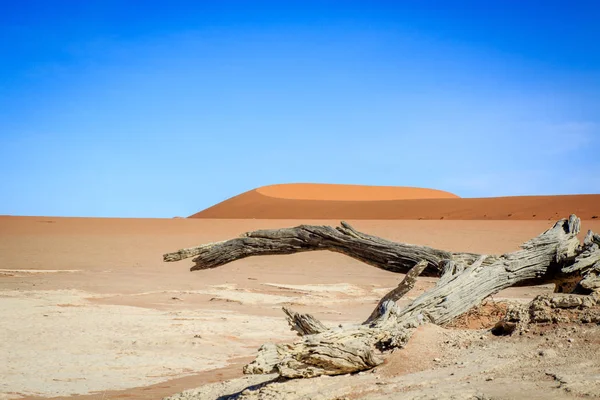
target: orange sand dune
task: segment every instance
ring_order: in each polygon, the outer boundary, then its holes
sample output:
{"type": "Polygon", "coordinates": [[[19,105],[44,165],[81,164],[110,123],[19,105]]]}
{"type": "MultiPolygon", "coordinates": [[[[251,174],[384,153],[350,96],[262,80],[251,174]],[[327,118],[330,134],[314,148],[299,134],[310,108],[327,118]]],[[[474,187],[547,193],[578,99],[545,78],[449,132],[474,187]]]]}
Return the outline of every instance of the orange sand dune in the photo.
{"type": "Polygon", "coordinates": [[[343,185],[341,184],[320,184],[298,183],[296,184],[283,184],[266,186],[256,189],[256,192],[268,197],[296,200],[315,200],[338,201],[370,201],[393,200],[422,199],[437,198],[459,198],[454,194],[439,190],[422,188],[389,186],[343,185]]]}
{"type": "Polygon", "coordinates": [[[435,190],[398,187],[370,187],[366,186],[293,184],[269,186],[253,190],[236,196],[191,216],[193,218],[321,219],[444,219],[467,220],[487,219],[492,220],[553,220],[574,213],[583,219],[592,219],[600,217],[600,195],[523,196],[488,198],[460,198],[450,193],[435,190]]]}

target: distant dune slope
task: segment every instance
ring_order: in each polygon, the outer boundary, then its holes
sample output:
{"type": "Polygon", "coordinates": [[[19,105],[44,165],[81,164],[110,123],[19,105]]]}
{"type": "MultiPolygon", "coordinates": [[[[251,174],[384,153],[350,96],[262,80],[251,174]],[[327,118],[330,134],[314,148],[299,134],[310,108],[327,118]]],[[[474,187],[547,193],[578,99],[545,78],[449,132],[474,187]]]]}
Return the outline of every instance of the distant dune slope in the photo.
{"type": "Polygon", "coordinates": [[[574,213],[583,219],[600,218],[600,195],[523,196],[488,198],[460,198],[453,194],[437,190],[399,187],[378,187],[341,185],[289,184],[269,186],[246,192],[192,215],[191,218],[274,219],[442,219],[469,220],[485,219],[496,220],[542,220],[554,219],[574,213]]]}
{"type": "Polygon", "coordinates": [[[393,200],[420,199],[439,198],[459,198],[454,194],[439,190],[422,188],[389,186],[372,186],[358,185],[324,184],[297,183],[299,184],[284,184],[265,186],[254,190],[263,196],[294,200],[346,201],[370,201],[393,200]]]}

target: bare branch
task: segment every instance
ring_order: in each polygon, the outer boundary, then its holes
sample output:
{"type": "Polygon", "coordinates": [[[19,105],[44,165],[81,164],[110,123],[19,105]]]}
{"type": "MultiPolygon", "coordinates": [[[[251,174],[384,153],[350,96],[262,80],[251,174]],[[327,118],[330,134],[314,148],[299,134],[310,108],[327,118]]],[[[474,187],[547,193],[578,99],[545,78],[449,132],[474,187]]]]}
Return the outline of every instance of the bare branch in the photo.
{"type": "Polygon", "coordinates": [[[380,316],[380,310],[383,304],[389,301],[396,302],[413,288],[416,282],[417,278],[423,271],[427,267],[428,263],[427,261],[421,261],[414,266],[406,275],[404,279],[400,282],[398,286],[384,296],[379,302],[369,317],[363,324],[368,324],[372,322],[380,316]]]}

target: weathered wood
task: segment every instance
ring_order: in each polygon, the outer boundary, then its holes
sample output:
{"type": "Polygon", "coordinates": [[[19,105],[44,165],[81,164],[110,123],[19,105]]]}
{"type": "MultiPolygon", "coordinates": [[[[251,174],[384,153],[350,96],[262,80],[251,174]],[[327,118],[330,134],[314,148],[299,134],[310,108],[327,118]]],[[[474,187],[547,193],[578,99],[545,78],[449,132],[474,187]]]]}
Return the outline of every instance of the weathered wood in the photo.
{"type": "Polygon", "coordinates": [[[328,330],[328,328],[313,316],[309,314],[302,314],[295,312],[287,307],[283,307],[283,310],[286,315],[289,324],[291,328],[295,331],[301,336],[309,334],[315,334],[323,332],[328,330]]]}
{"type": "Polygon", "coordinates": [[[292,378],[305,378],[323,375],[336,375],[350,373],[372,368],[382,363],[383,359],[381,351],[404,346],[411,336],[414,326],[401,326],[397,324],[396,316],[399,310],[394,301],[386,301],[379,309],[381,314],[369,325],[358,325],[346,327],[336,327],[316,334],[303,336],[302,340],[294,343],[282,344],[265,344],[259,349],[257,358],[244,368],[244,373],[251,374],[278,373],[281,377],[292,378]]]}
{"type": "MultiPolygon", "coordinates": [[[[464,313],[487,297],[520,281],[528,281],[547,274],[549,269],[560,268],[568,260],[575,258],[580,247],[576,236],[579,232],[579,219],[573,216],[567,220],[558,221],[552,228],[522,245],[522,250],[492,258],[492,265],[484,265],[488,256],[482,256],[466,267],[458,263],[453,267],[447,262],[443,278],[435,287],[417,298],[401,311],[392,300],[382,302],[377,315],[370,324],[331,329],[317,334],[304,336],[298,343],[270,346],[269,356],[262,354],[257,358],[261,361],[260,368],[251,363],[245,372],[258,371],[277,372],[282,376],[290,378],[349,373],[371,368],[381,362],[380,350],[403,346],[409,339],[413,328],[425,322],[443,324],[464,313]],[[270,360],[270,365],[264,362],[270,360]]],[[[419,264],[408,274],[414,277],[423,264],[419,264]]]]}
{"type": "Polygon", "coordinates": [[[405,276],[398,286],[388,293],[380,300],[370,316],[363,324],[368,324],[372,322],[381,315],[381,308],[387,301],[396,302],[413,288],[418,277],[428,265],[427,261],[421,261],[414,266],[405,276]]]}
{"type": "MultiPolygon", "coordinates": [[[[443,276],[447,267],[462,268],[477,262],[484,266],[488,266],[494,263],[498,256],[486,256],[465,252],[452,252],[424,246],[394,242],[360,232],[342,220],[340,227],[303,225],[295,227],[272,230],[261,230],[244,233],[241,237],[219,242],[204,244],[196,247],[184,249],[163,255],[163,260],[168,262],[177,261],[192,257],[195,264],[190,271],[194,271],[215,268],[240,259],[256,256],[292,254],[302,252],[327,250],[341,253],[378,268],[397,273],[406,273],[420,261],[426,260],[428,264],[421,276],[438,277],[443,276]]],[[[523,281],[518,285],[544,284],[564,280],[564,276],[555,277],[551,274],[546,274],[531,281],[523,281]]],[[[450,279],[451,275],[444,279],[450,279]]]]}
{"type": "Polygon", "coordinates": [[[600,236],[589,230],[586,235],[578,255],[571,264],[561,270],[566,274],[574,276],[569,287],[573,290],[561,290],[564,292],[573,292],[583,294],[588,294],[594,291],[600,290],[600,236]],[[577,276],[582,276],[582,279],[576,279],[577,276]]]}
{"type": "Polygon", "coordinates": [[[428,247],[394,242],[359,232],[343,221],[340,227],[302,225],[297,227],[272,230],[262,230],[244,233],[241,237],[225,241],[212,243],[168,253],[163,256],[164,261],[178,261],[192,256],[195,264],[190,270],[194,271],[213,268],[251,256],[292,254],[301,252],[325,250],[339,252],[376,267],[393,272],[406,273],[416,264],[424,259],[429,264],[423,273],[424,276],[440,276],[442,272],[441,262],[445,260],[455,260],[469,265],[480,256],[470,253],[455,253],[428,247]]]}
{"type": "Polygon", "coordinates": [[[408,273],[403,282],[380,301],[374,313],[367,319],[367,323],[329,329],[309,314],[298,314],[290,310],[284,310],[293,329],[303,335],[299,341],[289,344],[265,345],[260,349],[257,359],[244,368],[246,373],[265,373],[278,372],[281,376],[291,378],[343,374],[371,368],[382,362],[381,352],[391,348],[402,347],[409,339],[413,329],[424,322],[443,324],[467,311],[489,296],[509,287],[521,284],[536,284],[555,281],[576,280],[581,288],[589,291],[594,289],[600,275],[600,237],[590,231],[582,245],[577,238],[580,228],[580,220],[574,214],[568,219],[559,220],[552,228],[523,244],[521,250],[498,256],[448,252],[427,247],[396,243],[359,232],[344,222],[336,229],[325,226],[302,226],[286,229],[250,232],[240,238],[201,246],[164,255],[165,260],[173,260],[196,255],[194,270],[212,268],[249,256],[272,254],[289,254],[303,251],[322,250],[336,251],[386,270],[408,273]],[[402,310],[394,302],[412,288],[416,277],[421,273],[441,277],[435,287],[418,297],[402,310]]]}
{"type": "Polygon", "coordinates": [[[285,307],[283,309],[292,328],[304,337],[303,341],[292,344],[276,345],[266,344],[261,347],[257,359],[245,367],[244,373],[271,373],[276,372],[286,378],[310,377],[322,375],[333,375],[349,373],[374,367],[384,362],[378,350],[403,346],[409,340],[413,326],[400,326],[397,322],[398,308],[395,302],[413,288],[417,277],[427,266],[427,261],[421,261],[411,269],[401,283],[381,300],[367,321],[363,324],[347,328],[339,327],[329,329],[310,314],[299,314],[285,307]]]}
{"type": "Polygon", "coordinates": [[[400,319],[404,321],[419,315],[431,322],[437,324],[445,323],[465,312],[482,301],[487,297],[523,281],[534,281],[548,274],[554,275],[553,268],[560,269],[563,262],[576,256],[579,242],[576,236],[579,232],[579,221],[575,216],[567,220],[562,220],[556,223],[553,227],[537,237],[523,244],[521,250],[503,255],[495,259],[493,264],[484,266],[482,262],[478,262],[466,268],[451,279],[426,292],[416,299],[400,313],[400,319]]]}

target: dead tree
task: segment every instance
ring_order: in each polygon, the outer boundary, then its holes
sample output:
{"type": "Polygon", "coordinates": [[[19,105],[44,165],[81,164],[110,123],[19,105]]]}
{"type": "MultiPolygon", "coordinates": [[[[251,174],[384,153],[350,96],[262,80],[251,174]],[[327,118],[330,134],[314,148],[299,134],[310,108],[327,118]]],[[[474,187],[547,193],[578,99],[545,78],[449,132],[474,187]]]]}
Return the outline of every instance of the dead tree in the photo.
{"type": "Polygon", "coordinates": [[[472,308],[489,296],[511,286],[555,283],[558,290],[586,295],[600,288],[600,236],[589,231],[582,245],[577,238],[580,228],[580,220],[574,214],[567,219],[561,220],[545,232],[523,244],[520,251],[499,255],[486,255],[450,252],[427,247],[394,242],[359,232],[343,221],[339,227],[304,225],[292,228],[248,232],[238,238],[181,250],[164,255],[164,261],[176,261],[195,256],[192,271],[213,268],[247,257],[261,255],[288,254],[307,251],[326,250],[339,252],[379,268],[407,274],[400,285],[385,296],[364,323],[349,327],[328,328],[314,317],[284,309],[290,324],[302,337],[298,342],[287,344],[265,344],[260,348],[256,360],[245,367],[245,373],[277,373],[288,378],[350,373],[375,367],[382,362],[382,354],[387,350],[403,346],[408,340],[414,328],[423,323],[444,324],[472,308]],[[421,274],[440,278],[435,287],[424,293],[401,310],[395,302],[412,287],[417,276],[421,274]]]}

